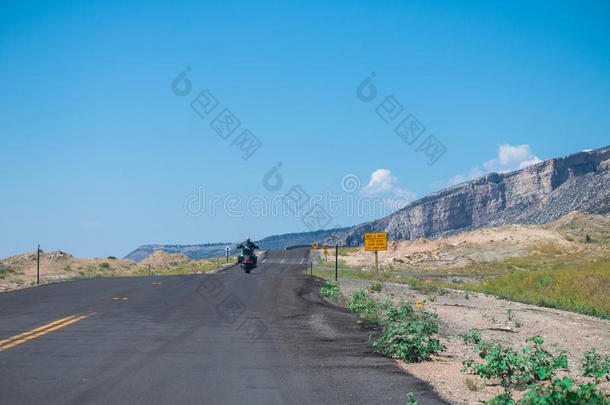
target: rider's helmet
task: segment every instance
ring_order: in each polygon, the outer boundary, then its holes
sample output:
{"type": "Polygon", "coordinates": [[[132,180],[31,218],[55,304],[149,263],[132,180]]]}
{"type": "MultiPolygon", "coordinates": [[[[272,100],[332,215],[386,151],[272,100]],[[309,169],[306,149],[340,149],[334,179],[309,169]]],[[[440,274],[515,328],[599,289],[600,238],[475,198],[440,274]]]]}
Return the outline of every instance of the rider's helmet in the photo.
{"type": "Polygon", "coordinates": [[[250,241],[250,237],[248,236],[246,236],[245,241],[248,242],[250,241]]]}

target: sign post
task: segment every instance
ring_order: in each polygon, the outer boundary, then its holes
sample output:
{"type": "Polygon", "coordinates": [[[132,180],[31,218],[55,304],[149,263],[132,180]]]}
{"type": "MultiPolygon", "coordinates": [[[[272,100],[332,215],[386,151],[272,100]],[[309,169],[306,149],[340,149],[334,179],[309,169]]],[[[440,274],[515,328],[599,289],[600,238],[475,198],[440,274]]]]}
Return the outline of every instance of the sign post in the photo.
{"type": "Polygon", "coordinates": [[[225,251],[226,249],[226,263],[229,263],[229,250],[230,250],[229,246],[226,246],[225,251]]]}
{"type": "Polygon", "coordinates": [[[335,248],[335,281],[338,281],[338,245],[336,245],[335,248]]]}
{"type": "Polygon", "coordinates": [[[378,279],[379,270],[378,257],[378,250],[387,250],[387,233],[365,233],[365,251],[375,251],[375,278],[378,279]]]}
{"type": "Polygon", "coordinates": [[[40,265],[40,246],[38,243],[37,254],[37,285],[41,284],[40,283],[39,271],[40,265]]]}

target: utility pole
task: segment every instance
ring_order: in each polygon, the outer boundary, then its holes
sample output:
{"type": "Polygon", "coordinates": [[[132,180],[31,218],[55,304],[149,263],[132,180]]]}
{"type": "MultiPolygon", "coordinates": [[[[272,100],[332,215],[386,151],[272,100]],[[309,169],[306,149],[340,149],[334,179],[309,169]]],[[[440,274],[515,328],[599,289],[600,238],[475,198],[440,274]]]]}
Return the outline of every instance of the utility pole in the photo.
{"type": "Polygon", "coordinates": [[[148,275],[151,276],[151,266],[152,265],[148,264],[148,275]]]}
{"type": "Polygon", "coordinates": [[[228,245],[226,248],[226,263],[229,263],[229,249],[230,249],[228,245]]]}
{"type": "Polygon", "coordinates": [[[40,283],[39,269],[40,267],[40,246],[38,243],[37,254],[37,285],[41,284],[40,283]]]}
{"type": "Polygon", "coordinates": [[[338,245],[336,245],[335,252],[335,281],[338,281],[338,245]]]}

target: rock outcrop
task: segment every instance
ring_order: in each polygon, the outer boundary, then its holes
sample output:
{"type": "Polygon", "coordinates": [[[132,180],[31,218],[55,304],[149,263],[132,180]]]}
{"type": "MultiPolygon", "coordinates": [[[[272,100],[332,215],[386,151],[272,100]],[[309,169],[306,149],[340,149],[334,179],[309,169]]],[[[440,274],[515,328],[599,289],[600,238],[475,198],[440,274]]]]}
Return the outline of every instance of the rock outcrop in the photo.
{"type": "Polygon", "coordinates": [[[423,237],[432,238],[446,236],[473,229],[510,224],[540,224],[553,221],[573,211],[592,214],[606,214],[610,212],[610,146],[592,151],[587,151],[545,161],[521,170],[505,174],[491,173],[472,181],[460,184],[434,193],[413,202],[402,209],[384,218],[359,225],[345,232],[338,233],[326,239],[325,243],[352,246],[363,244],[365,232],[387,232],[390,239],[399,240],[410,240],[423,237]]]}

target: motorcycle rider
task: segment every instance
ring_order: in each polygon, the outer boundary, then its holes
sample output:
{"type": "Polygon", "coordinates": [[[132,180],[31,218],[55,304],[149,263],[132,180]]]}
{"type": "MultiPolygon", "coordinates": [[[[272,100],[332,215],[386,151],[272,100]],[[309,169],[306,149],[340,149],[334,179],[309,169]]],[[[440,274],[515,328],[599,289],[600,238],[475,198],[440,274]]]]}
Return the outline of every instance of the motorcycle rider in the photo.
{"type": "Polygon", "coordinates": [[[237,246],[237,249],[242,249],[243,255],[244,256],[252,256],[253,262],[254,260],[254,264],[256,264],[256,260],[255,249],[260,249],[259,246],[250,241],[250,237],[246,237],[245,242],[241,243],[237,246]]]}

